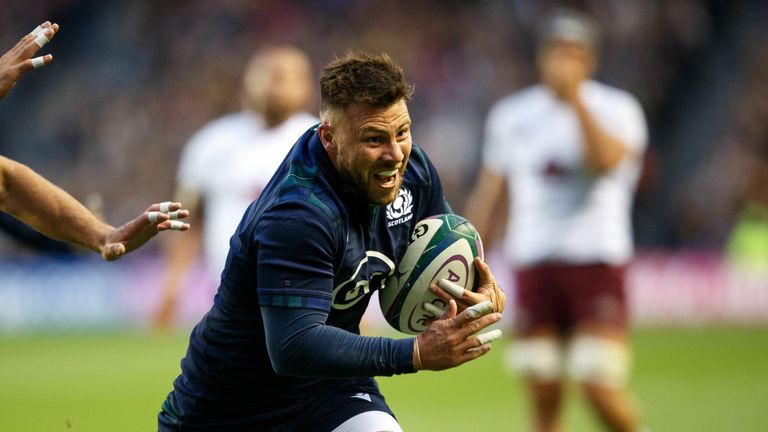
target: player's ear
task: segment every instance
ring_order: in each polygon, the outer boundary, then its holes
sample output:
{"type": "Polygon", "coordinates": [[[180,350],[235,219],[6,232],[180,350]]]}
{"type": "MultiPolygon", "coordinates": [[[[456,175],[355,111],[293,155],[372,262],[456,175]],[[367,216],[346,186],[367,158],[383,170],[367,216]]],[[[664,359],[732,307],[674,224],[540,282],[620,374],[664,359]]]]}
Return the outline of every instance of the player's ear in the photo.
{"type": "Polygon", "coordinates": [[[337,153],[337,147],[334,138],[333,129],[330,124],[324,121],[318,127],[318,134],[321,141],[324,147],[329,154],[330,155],[337,153]]]}

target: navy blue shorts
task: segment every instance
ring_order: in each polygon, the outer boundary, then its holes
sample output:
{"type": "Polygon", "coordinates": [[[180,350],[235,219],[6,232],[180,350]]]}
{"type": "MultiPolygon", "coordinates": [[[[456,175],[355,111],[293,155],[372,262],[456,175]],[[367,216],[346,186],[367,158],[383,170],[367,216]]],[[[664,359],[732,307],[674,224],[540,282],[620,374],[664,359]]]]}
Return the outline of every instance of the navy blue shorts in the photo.
{"type": "Polygon", "coordinates": [[[371,380],[355,380],[328,387],[299,403],[275,410],[250,416],[229,416],[224,412],[216,416],[200,416],[181,418],[175,405],[175,394],[172,392],[163,404],[163,409],[158,415],[158,431],[163,432],[243,431],[272,431],[289,432],[293,431],[330,432],[347,420],[358,414],[370,411],[382,411],[394,416],[375,382],[371,380]]]}

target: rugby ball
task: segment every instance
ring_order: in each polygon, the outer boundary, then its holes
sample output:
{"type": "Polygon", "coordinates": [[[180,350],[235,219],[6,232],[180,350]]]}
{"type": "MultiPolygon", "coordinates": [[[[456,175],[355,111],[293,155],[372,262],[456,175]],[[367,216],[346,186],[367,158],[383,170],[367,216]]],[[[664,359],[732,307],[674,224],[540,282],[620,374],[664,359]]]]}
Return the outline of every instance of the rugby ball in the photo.
{"type": "Polygon", "coordinates": [[[447,303],[429,291],[428,286],[440,279],[447,279],[466,289],[476,290],[476,270],[473,262],[475,257],[483,258],[483,248],[479,234],[469,221],[455,214],[442,214],[423,219],[416,224],[405,252],[398,264],[395,272],[387,278],[384,288],[379,291],[380,306],[384,317],[391,326],[404,333],[418,334],[425,330],[429,323],[437,317],[421,308],[423,303],[431,303],[443,310],[447,303]]]}

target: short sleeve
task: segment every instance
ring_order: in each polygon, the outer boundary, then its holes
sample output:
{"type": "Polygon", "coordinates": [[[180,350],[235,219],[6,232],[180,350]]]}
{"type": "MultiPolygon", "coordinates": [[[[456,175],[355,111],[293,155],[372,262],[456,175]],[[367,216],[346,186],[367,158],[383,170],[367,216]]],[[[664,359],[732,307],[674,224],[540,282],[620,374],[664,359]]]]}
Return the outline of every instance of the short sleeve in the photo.
{"type": "Polygon", "coordinates": [[[627,98],[624,104],[622,124],[623,122],[623,129],[621,139],[634,154],[641,154],[647,146],[648,137],[647,124],[643,110],[638,100],[627,93],[627,98]]]}
{"type": "Polygon", "coordinates": [[[296,201],[280,204],[268,210],[262,215],[260,224],[256,228],[257,248],[257,283],[260,305],[265,306],[296,307],[330,311],[334,277],[334,260],[337,241],[332,228],[335,225],[326,212],[309,201],[303,202],[296,201]]]}

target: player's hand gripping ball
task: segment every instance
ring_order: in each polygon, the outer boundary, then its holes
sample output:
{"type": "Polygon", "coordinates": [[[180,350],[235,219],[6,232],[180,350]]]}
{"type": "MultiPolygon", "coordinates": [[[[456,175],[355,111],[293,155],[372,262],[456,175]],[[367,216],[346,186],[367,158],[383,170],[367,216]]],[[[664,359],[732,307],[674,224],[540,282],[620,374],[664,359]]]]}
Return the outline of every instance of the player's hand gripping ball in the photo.
{"type": "Polygon", "coordinates": [[[476,230],[469,221],[455,214],[442,214],[423,219],[417,223],[411,237],[410,242],[394,274],[387,279],[384,289],[380,291],[380,304],[383,315],[391,326],[404,333],[418,334],[425,330],[431,321],[439,317],[425,310],[422,305],[429,302],[440,309],[445,309],[446,302],[429,291],[428,287],[440,279],[446,279],[468,290],[476,291],[477,277],[474,262],[475,257],[483,258],[483,249],[481,240],[476,230]]]}

